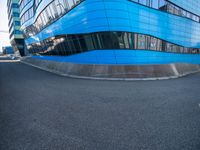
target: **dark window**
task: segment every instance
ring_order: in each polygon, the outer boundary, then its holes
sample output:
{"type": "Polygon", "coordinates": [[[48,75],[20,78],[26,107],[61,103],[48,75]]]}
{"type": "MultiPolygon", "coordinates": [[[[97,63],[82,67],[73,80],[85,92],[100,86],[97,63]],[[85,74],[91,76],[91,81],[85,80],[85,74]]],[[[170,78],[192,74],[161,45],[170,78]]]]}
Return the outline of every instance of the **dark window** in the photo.
{"type": "Polygon", "coordinates": [[[38,53],[42,55],[70,55],[87,51],[91,50],[108,49],[132,49],[130,50],[137,49],[141,49],[159,51],[163,51],[177,53],[192,53],[196,54],[200,52],[200,50],[196,48],[187,48],[167,42],[152,36],[141,34],[125,32],[100,32],[102,33],[98,33],[86,34],[61,36],[53,37],[31,45],[28,45],[28,50],[32,53],[38,53]]]}

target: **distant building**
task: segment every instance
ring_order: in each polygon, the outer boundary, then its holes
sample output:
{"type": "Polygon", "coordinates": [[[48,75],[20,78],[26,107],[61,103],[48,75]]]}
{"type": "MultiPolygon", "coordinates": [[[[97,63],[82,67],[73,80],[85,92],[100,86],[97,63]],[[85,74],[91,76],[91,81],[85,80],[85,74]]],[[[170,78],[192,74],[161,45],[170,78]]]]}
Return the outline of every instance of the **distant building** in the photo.
{"type": "Polygon", "coordinates": [[[7,47],[2,47],[3,53],[4,54],[14,54],[14,50],[13,50],[12,46],[5,46],[7,47]]]}
{"type": "Polygon", "coordinates": [[[25,55],[24,50],[24,40],[22,32],[20,30],[21,23],[20,22],[20,16],[19,11],[20,13],[19,7],[19,3],[18,5],[19,0],[8,0],[7,2],[7,6],[9,25],[9,30],[10,36],[9,36],[11,43],[12,46],[15,52],[19,51],[20,55],[23,56],[25,55]]]}

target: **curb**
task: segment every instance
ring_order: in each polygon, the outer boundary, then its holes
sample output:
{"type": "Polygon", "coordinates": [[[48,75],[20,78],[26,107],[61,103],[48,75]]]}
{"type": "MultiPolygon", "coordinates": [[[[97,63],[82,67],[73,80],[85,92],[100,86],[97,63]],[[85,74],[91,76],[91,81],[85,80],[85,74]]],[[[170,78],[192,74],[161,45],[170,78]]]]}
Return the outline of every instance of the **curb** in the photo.
{"type": "Polygon", "coordinates": [[[25,62],[21,60],[20,61],[21,63],[37,68],[48,72],[56,74],[62,76],[71,78],[82,79],[93,80],[97,80],[114,81],[147,81],[164,80],[175,79],[179,78],[193,74],[200,72],[200,71],[196,71],[190,72],[180,75],[173,76],[163,77],[158,77],[152,78],[154,77],[148,78],[103,78],[95,77],[79,76],[66,74],[60,73],[60,72],[49,69],[44,68],[27,62],[25,62]]]}

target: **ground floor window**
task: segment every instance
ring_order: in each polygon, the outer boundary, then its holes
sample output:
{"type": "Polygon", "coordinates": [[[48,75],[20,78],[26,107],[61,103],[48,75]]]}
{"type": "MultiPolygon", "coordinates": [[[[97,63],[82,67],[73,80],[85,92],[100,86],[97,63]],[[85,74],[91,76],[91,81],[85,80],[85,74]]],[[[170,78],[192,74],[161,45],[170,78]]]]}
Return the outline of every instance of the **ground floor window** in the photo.
{"type": "Polygon", "coordinates": [[[91,50],[123,49],[138,50],[149,50],[169,52],[176,53],[185,53],[198,54],[200,53],[200,49],[196,48],[189,48],[174,44],[157,38],[149,35],[135,33],[127,32],[98,32],[96,33],[85,34],[69,35],[62,35],[54,37],[49,38],[40,42],[29,45],[27,47],[30,53],[34,54],[49,55],[70,55],[88,51],[91,50]]]}

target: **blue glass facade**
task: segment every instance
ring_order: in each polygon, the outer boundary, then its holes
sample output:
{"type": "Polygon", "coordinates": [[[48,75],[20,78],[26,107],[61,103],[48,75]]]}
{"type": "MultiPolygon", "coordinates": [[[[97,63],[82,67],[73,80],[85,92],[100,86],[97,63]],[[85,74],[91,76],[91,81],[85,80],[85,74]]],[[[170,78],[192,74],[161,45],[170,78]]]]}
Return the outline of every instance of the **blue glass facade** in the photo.
{"type": "MultiPolygon", "coordinates": [[[[23,23],[21,28],[26,38],[25,42],[30,53],[45,55],[72,55],[76,54],[80,55],[84,52],[83,56],[90,55],[89,51],[98,52],[104,54],[107,49],[114,58],[117,57],[120,59],[120,55],[115,55],[115,52],[120,53],[126,53],[126,61],[131,60],[135,58],[130,53],[137,50],[144,51],[148,50],[159,51],[158,53],[170,53],[168,54],[179,53],[178,57],[185,56],[189,53],[188,58],[192,54],[199,58],[200,48],[200,24],[199,20],[200,12],[199,8],[200,2],[197,0],[192,1],[186,0],[172,0],[168,1],[162,0],[88,0],[81,1],[77,0],[53,0],[41,0],[37,1],[25,0],[28,2],[20,8],[21,12],[20,16],[23,23]]],[[[24,2],[21,0],[20,5],[24,2]]],[[[150,52],[148,56],[152,56],[150,52]]],[[[98,54],[95,58],[99,56],[98,54]]]]}
{"type": "Polygon", "coordinates": [[[179,6],[196,14],[200,15],[200,11],[199,6],[200,8],[200,4],[199,0],[191,0],[193,1],[189,0],[168,0],[179,6]]]}

